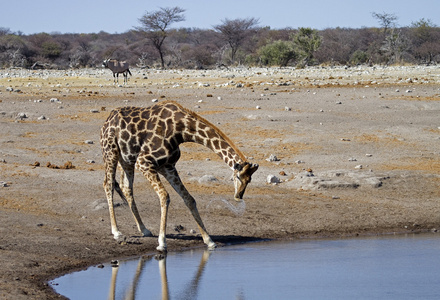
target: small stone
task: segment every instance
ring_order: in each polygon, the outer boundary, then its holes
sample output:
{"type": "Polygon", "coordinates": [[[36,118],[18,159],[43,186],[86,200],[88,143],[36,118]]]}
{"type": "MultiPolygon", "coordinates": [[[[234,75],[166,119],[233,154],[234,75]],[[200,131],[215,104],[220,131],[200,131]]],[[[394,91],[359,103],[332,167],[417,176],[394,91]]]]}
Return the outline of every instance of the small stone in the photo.
{"type": "Polygon", "coordinates": [[[86,139],[85,144],[93,144],[95,143],[91,140],[87,140],[86,139]]]}
{"type": "Polygon", "coordinates": [[[191,234],[196,234],[196,230],[192,229],[190,231],[191,234]]]}
{"type": "Polygon", "coordinates": [[[99,110],[97,109],[91,109],[90,112],[93,113],[99,113],[99,110]]]}
{"type": "Polygon", "coordinates": [[[202,176],[199,180],[198,179],[199,183],[206,183],[217,182],[218,180],[215,176],[211,175],[206,175],[202,176]]]}
{"type": "Polygon", "coordinates": [[[355,169],[361,169],[364,167],[362,165],[359,165],[355,166],[355,169]]]}
{"type": "Polygon", "coordinates": [[[301,164],[306,163],[304,161],[300,160],[296,160],[295,163],[297,164],[301,164]]]}
{"type": "Polygon", "coordinates": [[[222,100],[222,97],[218,96],[220,97],[217,97],[218,100],[222,100]]]}
{"type": "Polygon", "coordinates": [[[367,154],[364,156],[368,157],[372,157],[374,155],[370,154],[367,154]]]}
{"type": "Polygon", "coordinates": [[[273,175],[268,175],[267,178],[267,183],[272,184],[277,184],[281,182],[279,178],[277,176],[273,175]]]}
{"type": "Polygon", "coordinates": [[[43,115],[39,117],[38,120],[46,120],[46,117],[43,115]]]}
{"type": "Polygon", "coordinates": [[[256,108],[257,110],[261,109],[261,107],[257,105],[256,108]]]}
{"type": "Polygon", "coordinates": [[[272,162],[276,161],[280,161],[280,159],[278,159],[276,155],[272,154],[271,154],[269,158],[266,159],[266,161],[272,162]]]}
{"type": "Polygon", "coordinates": [[[87,163],[92,164],[96,163],[95,162],[94,160],[87,160],[87,163]]]}
{"type": "Polygon", "coordinates": [[[279,174],[280,175],[282,176],[286,176],[287,175],[284,171],[280,171],[279,174]]]}
{"type": "Polygon", "coordinates": [[[348,161],[353,161],[353,162],[358,160],[355,158],[349,158],[348,161]]]}
{"type": "Polygon", "coordinates": [[[291,111],[291,108],[286,106],[284,110],[287,111],[291,111]]]}
{"type": "Polygon", "coordinates": [[[7,87],[6,90],[6,91],[11,92],[15,90],[11,87],[7,87]]]}
{"type": "Polygon", "coordinates": [[[17,119],[23,120],[24,119],[29,117],[24,113],[22,111],[20,114],[19,112],[16,118],[17,119]]]}
{"type": "Polygon", "coordinates": [[[8,186],[7,182],[1,181],[0,182],[0,187],[8,187],[8,186]]]}
{"type": "Polygon", "coordinates": [[[51,97],[50,102],[55,103],[55,102],[58,103],[61,101],[57,98],[52,98],[51,97]]]}
{"type": "Polygon", "coordinates": [[[154,103],[158,102],[158,99],[155,98],[155,99],[150,100],[154,103]]]}

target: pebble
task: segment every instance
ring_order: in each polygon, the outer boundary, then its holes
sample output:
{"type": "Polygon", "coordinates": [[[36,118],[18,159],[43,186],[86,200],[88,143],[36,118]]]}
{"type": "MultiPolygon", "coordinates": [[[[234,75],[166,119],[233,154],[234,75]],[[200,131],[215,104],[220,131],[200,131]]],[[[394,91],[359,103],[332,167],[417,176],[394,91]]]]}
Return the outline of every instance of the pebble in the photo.
{"type": "Polygon", "coordinates": [[[158,99],[155,98],[155,99],[150,100],[154,103],[158,102],[158,99]]]}
{"type": "Polygon", "coordinates": [[[50,102],[54,103],[57,102],[55,103],[60,103],[61,101],[57,98],[52,98],[51,97],[50,102]]]}
{"type": "Polygon", "coordinates": [[[267,183],[272,184],[277,184],[281,182],[279,178],[277,176],[273,175],[268,175],[267,178],[267,183]]]}
{"type": "Polygon", "coordinates": [[[39,117],[38,116],[38,120],[46,120],[47,118],[43,115],[39,117]]]}
{"type": "Polygon", "coordinates": [[[211,175],[206,175],[202,176],[199,180],[198,179],[199,183],[204,183],[215,182],[219,180],[215,177],[216,176],[211,175]]]}
{"type": "Polygon", "coordinates": [[[257,111],[258,109],[262,109],[261,108],[260,106],[256,106],[257,111]]]}
{"type": "Polygon", "coordinates": [[[91,109],[90,112],[93,113],[99,113],[99,110],[97,109],[91,109]]]}
{"type": "Polygon", "coordinates": [[[280,161],[280,159],[278,159],[276,155],[272,154],[269,156],[270,157],[265,160],[271,162],[277,161],[280,161]]]}
{"type": "Polygon", "coordinates": [[[86,139],[85,144],[93,144],[95,143],[91,140],[87,140],[86,139]]]}
{"type": "Polygon", "coordinates": [[[359,165],[355,166],[355,169],[361,169],[364,167],[362,165],[359,165]]]}
{"type": "Polygon", "coordinates": [[[287,111],[291,111],[291,108],[286,106],[284,110],[287,111]]]}
{"type": "Polygon", "coordinates": [[[0,181],[0,187],[7,187],[10,186],[6,183],[8,182],[0,181]]]}

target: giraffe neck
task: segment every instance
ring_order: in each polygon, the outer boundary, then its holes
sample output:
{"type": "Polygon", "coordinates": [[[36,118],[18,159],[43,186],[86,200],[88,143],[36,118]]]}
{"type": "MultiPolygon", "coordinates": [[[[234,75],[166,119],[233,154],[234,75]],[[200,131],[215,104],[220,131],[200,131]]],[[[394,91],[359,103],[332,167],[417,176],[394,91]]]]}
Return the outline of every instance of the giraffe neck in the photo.
{"type": "Polygon", "coordinates": [[[206,120],[198,116],[198,118],[194,118],[193,121],[194,123],[188,128],[197,128],[193,131],[185,131],[183,135],[184,141],[189,142],[193,142],[198,143],[205,146],[210,149],[215,153],[233,170],[235,163],[242,163],[246,161],[244,156],[233,143],[232,141],[215,126],[206,120]]]}

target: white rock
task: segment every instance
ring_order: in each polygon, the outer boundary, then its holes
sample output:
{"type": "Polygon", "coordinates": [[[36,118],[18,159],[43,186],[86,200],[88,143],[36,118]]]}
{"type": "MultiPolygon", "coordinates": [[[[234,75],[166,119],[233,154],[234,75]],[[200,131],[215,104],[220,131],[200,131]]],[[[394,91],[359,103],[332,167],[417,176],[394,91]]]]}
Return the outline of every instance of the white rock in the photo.
{"type": "Polygon", "coordinates": [[[154,103],[158,102],[158,99],[152,99],[151,101],[154,103]]]}
{"type": "Polygon", "coordinates": [[[272,154],[266,159],[266,160],[270,162],[279,161],[281,160],[279,159],[278,159],[276,155],[272,154]]]}
{"type": "Polygon", "coordinates": [[[281,182],[279,178],[277,176],[273,175],[268,175],[267,178],[267,183],[272,184],[277,184],[281,182]]]}
{"type": "Polygon", "coordinates": [[[201,177],[198,181],[200,183],[204,183],[217,182],[218,180],[215,176],[211,175],[205,175],[201,177]]]}

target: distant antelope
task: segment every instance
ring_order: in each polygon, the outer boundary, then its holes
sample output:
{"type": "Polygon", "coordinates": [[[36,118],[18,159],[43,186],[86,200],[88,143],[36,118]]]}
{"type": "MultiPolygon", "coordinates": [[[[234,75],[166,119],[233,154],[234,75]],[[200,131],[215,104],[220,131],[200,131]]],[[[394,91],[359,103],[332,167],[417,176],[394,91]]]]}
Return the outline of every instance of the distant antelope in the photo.
{"type": "Polygon", "coordinates": [[[104,59],[102,66],[106,68],[108,68],[113,72],[114,82],[114,83],[118,83],[118,77],[119,73],[123,73],[124,79],[124,83],[125,85],[128,81],[128,74],[132,75],[129,69],[129,64],[125,61],[119,61],[111,59],[106,59],[105,61],[104,59]]]}

